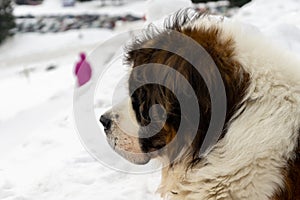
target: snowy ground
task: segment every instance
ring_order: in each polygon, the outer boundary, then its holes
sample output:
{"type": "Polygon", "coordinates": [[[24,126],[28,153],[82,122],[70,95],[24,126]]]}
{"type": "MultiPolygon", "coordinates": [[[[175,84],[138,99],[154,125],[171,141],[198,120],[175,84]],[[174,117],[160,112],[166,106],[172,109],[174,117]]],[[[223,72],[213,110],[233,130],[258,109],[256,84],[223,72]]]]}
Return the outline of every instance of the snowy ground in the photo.
{"type": "MultiPolygon", "coordinates": [[[[115,31],[96,29],[75,31],[53,34],[43,34],[33,33],[16,35],[0,47],[0,91],[1,95],[0,108],[0,199],[7,200],[54,200],[66,199],[75,200],[92,199],[123,200],[160,199],[154,193],[159,183],[160,173],[137,175],[122,173],[103,166],[92,158],[83,147],[75,129],[72,106],[73,91],[75,80],[73,76],[73,67],[79,52],[84,51],[90,53],[97,45],[121,31],[126,31],[142,24],[122,24],[115,31]],[[50,66],[56,66],[56,69],[49,71],[45,69],[50,66]]],[[[234,17],[235,19],[258,26],[260,30],[287,49],[300,55],[300,2],[293,0],[275,0],[271,1],[255,0],[240,10],[234,17]]],[[[41,6],[36,10],[26,6],[16,7],[15,11],[16,15],[35,14],[76,12],[121,13],[144,14],[146,6],[144,1],[133,1],[129,4],[119,7],[104,7],[94,8],[90,3],[77,5],[75,9],[59,9],[58,0],[44,0],[45,4],[41,6]]],[[[108,94],[104,94],[102,102],[110,98],[108,94]]]]}

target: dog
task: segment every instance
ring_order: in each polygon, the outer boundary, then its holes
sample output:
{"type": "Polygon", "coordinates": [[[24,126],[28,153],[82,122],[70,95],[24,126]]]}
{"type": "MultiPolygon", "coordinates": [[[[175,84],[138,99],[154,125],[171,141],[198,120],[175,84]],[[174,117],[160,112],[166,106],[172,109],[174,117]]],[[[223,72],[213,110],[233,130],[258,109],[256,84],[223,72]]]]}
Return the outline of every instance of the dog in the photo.
{"type": "Polygon", "coordinates": [[[300,121],[300,61],[296,56],[277,47],[267,38],[257,31],[232,20],[205,15],[189,10],[184,10],[177,13],[167,20],[162,30],[151,25],[140,37],[136,37],[126,49],[125,64],[129,65],[131,70],[128,82],[130,97],[103,114],[100,119],[110,144],[121,156],[136,164],[146,164],[152,159],[158,159],[164,164],[159,192],[164,199],[179,200],[211,200],[222,199],[239,200],[243,199],[252,200],[293,200],[300,199],[300,148],[299,143],[300,121]],[[205,50],[213,61],[222,80],[226,95],[225,99],[226,111],[220,133],[203,152],[200,151],[210,128],[213,106],[210,91],[219,88],[209,58],[203,54],[194,55],[196,51],[186,44],[186,39],[191,39],[205,50]],[[191,99],[191,95],[180,77],[186,80],[196,97],[196,107],[191,106],[183,113],[180,98],[191,99]],[[192,55],[197,58],[195,65],[178,54],[192,55]],[[200,119],[195,121],[193,115],[187,116],[195,110],[199,113],[200,119]],[[151,77],[162,77],[159,84],[153,83],[151,77]],[[170,75],[167,69],[171,68],[180,74],[170,75]],[[196,125],[195,135],[191,134],[191,128],[196,125]],[[179,33],[183,37],[178,37],[172,32],[179,33]],[[173,52],[166,50],[177,48],[173,52]],[[145,66],[140,70],[136,70],[140,66],[145,66]],[[180,124],[186,124],[182,128],[180,124]]]}

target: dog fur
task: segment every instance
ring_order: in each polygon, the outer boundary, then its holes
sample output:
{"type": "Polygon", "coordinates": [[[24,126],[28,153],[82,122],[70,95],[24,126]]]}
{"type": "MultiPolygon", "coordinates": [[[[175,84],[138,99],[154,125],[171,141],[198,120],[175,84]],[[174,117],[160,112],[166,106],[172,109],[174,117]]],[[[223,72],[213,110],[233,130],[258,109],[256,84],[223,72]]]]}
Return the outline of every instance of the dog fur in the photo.
{"type": "MultiPolygon", "coordinates": [[[[293,54],[282,50],[257,31],[231,20],[195,14],[191,17],[188,11],[181,11],[174,16],[164,30],[147,30],[151,32],[128,47],[126,60],[133,69],[141,64],[154,63],[164,64],[179,71],[191,84],[197,94],[202,118],[196,138],[187,152],[180,152],[183,156],[162,170],[162,179],[159,191],[164,199],[179,200],[239,200],[243,199],[252,200],[295,200],[300,199],[300,150],[299,146],[300,114],[300,60],[293,54]],[[227,96],[227,113],[222,136],[202,158],[196,158],[206,133],[211,114],[211,105],[208,92],[204,82],[201,77],[195,76],[189,64],[183,59],[164,51],[145,48],[147,44],[164,41],[165,45],[169,45],[166,33],[167,29],[175,30],[194,40],[199,44],[210,54],[217,66],[223,79],[227,96]]],[[[142,112],[148,112],[151,105],[145,106],[151,99],[157,103],[161,103],[165,107],[168,114],[168,118],[160,133],[147,139],[139,139],[138,152],[147,153],[146,158],[132,158],[123,156],[135,163],[142,164],[148,162],[150,158],[158,158],[167,163],[171,152],[160,152],[154,155],[152,153],[176,138],[176,131],[180,122],[177,117],[169,113],[179,112],[178,103],[171,92],[160,86],[151,86],[147,85],[142,90],[137,90],[129,102],[130,115],[137,127],[147,125],[150,119],[142,112]]],[[[147,71],[143,74],[130,74],[129,91],[132,84],[139,78],[147,78],[147,71]]],[[[111,110],[105,115],[110,117],[112,121],[123,121],[113,116],[121,117],[117,108],[114,114],[111,110]]],[[[116,127],[109,131],[110,137],[115,138],[116,134],[122,135],[126,131],[120,132],[116,127]]],[[[114,148],[124,149],[121,144],[114,143],[114,148]]],[[[138,128],[132,131],[136,136],[138,128]]],[[[187,51],[186,47],[182,48],[187,51]]]]}

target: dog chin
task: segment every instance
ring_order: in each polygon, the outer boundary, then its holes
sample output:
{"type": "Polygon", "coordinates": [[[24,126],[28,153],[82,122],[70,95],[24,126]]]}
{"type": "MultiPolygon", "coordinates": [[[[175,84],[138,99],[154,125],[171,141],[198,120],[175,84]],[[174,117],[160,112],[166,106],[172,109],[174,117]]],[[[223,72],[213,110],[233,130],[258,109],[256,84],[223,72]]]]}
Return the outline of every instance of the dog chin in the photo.
{"type": "Polygon", "coordinates": [[[150,160],[151,158],[149,156],[145,155],[141,156],[134,156],[129,159],[128,158],[124,158],[126,159],[132,163],[138,165],[143,165],[147,164],[150,160]]]}
{"type": "Polygon", "coordinates": [[[130,162],[134,164],[140,165],[144,165],[148,163],[150,160],[151,159],[149,155],[145,153],[133,153],[126,151],[123,150],[119,148],[115,148],[114,150],[120,155],[124,158],[130,162]]]}
{"type": "Polygon", "coordinates": [[[134,164],[140,165],[144,165],[148,163],[149,162],[151,158],[149,154],[141,152],[138,152],[134,150],[123,147],[123,148],[116,145],[114,141],[108,138],[107,140],[112,149],[117,153],[128,161],[134,164]]]}

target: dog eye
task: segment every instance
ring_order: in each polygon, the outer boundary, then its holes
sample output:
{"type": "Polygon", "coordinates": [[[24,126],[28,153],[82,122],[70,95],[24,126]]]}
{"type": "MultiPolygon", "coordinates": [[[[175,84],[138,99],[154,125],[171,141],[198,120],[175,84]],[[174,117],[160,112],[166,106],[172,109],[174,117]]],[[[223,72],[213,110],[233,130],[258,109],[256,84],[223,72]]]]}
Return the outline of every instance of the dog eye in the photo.
{"type": "Polygon", "coordinates": [[[136,96],[132,95],[131,98],[132,103],[138,102],[137,101],[137,100],[136,96]]]}
{"type": "Polygon", "coordinates": [[[139,111],[141,116],[142,116],[143,119],[147,119],[148,117],[148,111],[145,109],[144,104],[145,106],[145,102],[143,102],[139,107],[139,111]]]}
{"type": "Polygon", "coordinates": [[[131,99],[132,103],[138,103],[138,97],[136,93],[134,93],[131,95],[131,99]]]}

